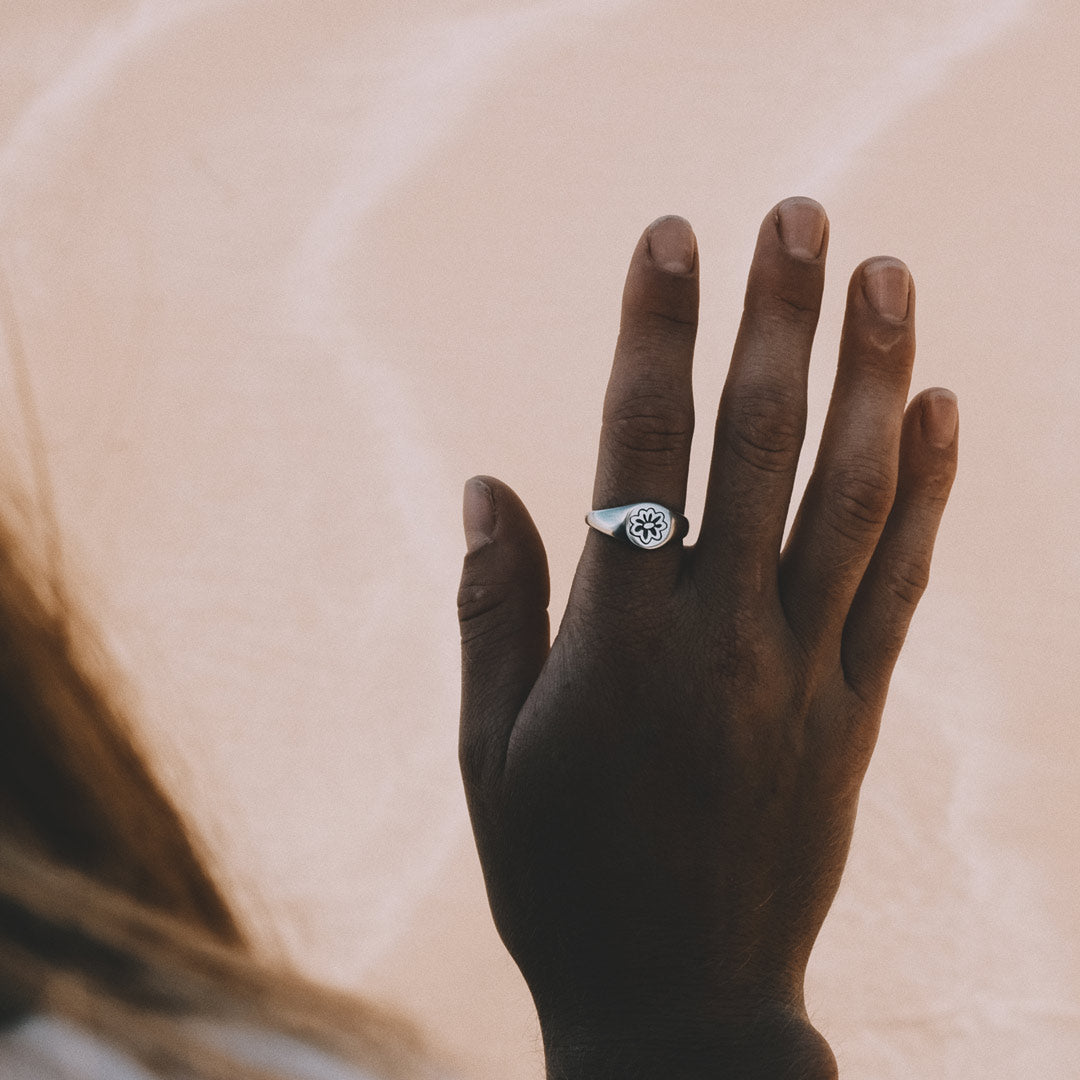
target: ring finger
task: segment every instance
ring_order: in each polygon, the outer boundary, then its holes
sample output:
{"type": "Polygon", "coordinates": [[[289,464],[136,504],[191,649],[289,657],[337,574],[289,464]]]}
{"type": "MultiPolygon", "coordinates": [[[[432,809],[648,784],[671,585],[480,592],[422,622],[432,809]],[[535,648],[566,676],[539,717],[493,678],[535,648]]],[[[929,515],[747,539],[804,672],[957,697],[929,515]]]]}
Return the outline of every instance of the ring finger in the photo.
{"type": "Polygon", "coordinates": [[[874,258],[861,265],[851,278],[837,372],[817,458],[780,564],[781,598],[790,623],[810,654],[831,641],[838,644],[843,623],[892,507],[896,487],[901,426],[914,358],[914,291],[907,267],[897,259],[874,258]]]}

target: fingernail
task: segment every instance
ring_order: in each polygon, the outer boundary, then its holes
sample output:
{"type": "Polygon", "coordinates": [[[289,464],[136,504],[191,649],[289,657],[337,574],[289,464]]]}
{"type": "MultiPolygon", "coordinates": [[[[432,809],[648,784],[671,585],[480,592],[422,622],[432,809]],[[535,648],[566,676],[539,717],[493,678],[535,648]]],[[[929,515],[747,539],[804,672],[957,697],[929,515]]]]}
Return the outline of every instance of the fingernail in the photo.
{"type": "Polygon", "coordinates": [[[864,289],[868,300],[880,315],[895,321],[901,321],[907,317],[909,302],[910,275],[906,266],[898,261],[888,261],[882,260],[870,264],[864,271],[864,289]]]}
{"type": "Polygon", "coordinates": [[[687,274],[693,269],[696,244],[694,233],[688,222],[676,215],[659,219],[651,225],[648,237],[648,245],[651,257],[655,265],[666,272],[674,274],[687,274]]]}
{"type": "Polygon", "coordinates": [[[493,497],[490,489],[481,479],[473,478],[466,482],[463,497],[463,522],[468,554],[475,551],[493,538],[496,521],[493,497]]]}
{"type": "Polygon", "coordinates": [[[924,437],[931,446],[938,449],[945,449],[951,446],[956,434],[958,419],[957,399],[955,394],[948,390],[940,389],[924,400],[922,415],[922,428],[924,437]]]}
{"type": "Polygon", "coordinates": [[[824,241],[826,217],[821,205],[806,199],[790,199],[781,204],[778,210],[780,238],[789,253],[800,260],[814,260],[820,255],[824,241]]]}

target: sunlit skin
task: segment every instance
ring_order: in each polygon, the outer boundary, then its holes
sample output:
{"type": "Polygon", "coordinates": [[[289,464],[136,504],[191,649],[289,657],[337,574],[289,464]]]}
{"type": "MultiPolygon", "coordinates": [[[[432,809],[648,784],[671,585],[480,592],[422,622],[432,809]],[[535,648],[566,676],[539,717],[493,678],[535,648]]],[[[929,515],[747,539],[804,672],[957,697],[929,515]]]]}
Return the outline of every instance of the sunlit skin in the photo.
{"type": "MultiPolygon", "coordinates": [[[[947,389],[927,389],[906,404],[914,357],[914,289],[906,266],[892,257],[867,259],[852,275],[833,391],[816,462],[786,544],[784,530],[805,428],[807,374],[824,279],[829,224],[817,203],[797,197],[775,207],[761,225],[742,318],[717,416],[708,489],[697,542],[645,551],[589,530],[561,628],[549,647],[547,564],[541,539],[519,497],[493,477],[470,480],[465,495],[466,556],[460,595],[464,679],[460,755],[471,818],[496,926],[529,985],[538,1011],[550,1077],[831,1077],[837,1072],[829,1045],[807,1019],[802,987],[808,956],[839,884],[854,824],[859,788],[875,743],[891,672],[928,577],[933,541],[957,466],[957,400],[947,389]]],[[[684,513],[694,413],[690,380],[699,300],[699,259],[693,232],[684,219],[668,216],[647,228],[632,257],[623,296],[621,327],[604,405],[593,509],[651,500],[684,513]]]]}

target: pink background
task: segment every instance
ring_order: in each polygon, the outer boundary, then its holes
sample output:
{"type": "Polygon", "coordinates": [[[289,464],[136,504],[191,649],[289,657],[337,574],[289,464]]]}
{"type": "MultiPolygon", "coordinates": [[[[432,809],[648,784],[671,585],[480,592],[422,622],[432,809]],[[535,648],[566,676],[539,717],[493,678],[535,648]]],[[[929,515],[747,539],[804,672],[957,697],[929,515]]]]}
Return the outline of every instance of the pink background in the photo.
{"type": "MultiPolygon", "coordinates": [[[[643,227],[662,212],[684,213],[699,233],[704,293],[696,385],[703,434],[721,386],[758,221],[779,197],[800,192],[821,199],[832,217],[831,271],[811,383],[811,432],[821,426],[847,274],[866,255],[889,252],[908,261],[919,289],[920,350],[915,386],[950,385],[961,402],[961,472],[940,538],[934,579],[897,672],[844,886],[814,956],[808,998],[848,1077],[1072,1076],[1080,1057],[1080,739],[1078,490],[1080,210],[1080,15],[1066,0],[765,1],[756,5],[579,0],[144,2],[8,0],[0,8],[0,347],[0,439],[7,471],[60,520],[65,568],[128,672],[135,704],[169,781],[217,852],[237,901],[262,939],[323,979],[381,996],[417,1017],[453,1055],[463,1078],[535,1079],[543,1074],[530,998],[490,925],[456,770],[457,649],[453,602],[460,557],[459,485],[475,471],[498,474],[522,493],[549,543],[557,620],[584,531],[598,423],[625,265],[643,227]]],[[[689,514],[701,505],[707,444],[697,446],[689,514]]]]}

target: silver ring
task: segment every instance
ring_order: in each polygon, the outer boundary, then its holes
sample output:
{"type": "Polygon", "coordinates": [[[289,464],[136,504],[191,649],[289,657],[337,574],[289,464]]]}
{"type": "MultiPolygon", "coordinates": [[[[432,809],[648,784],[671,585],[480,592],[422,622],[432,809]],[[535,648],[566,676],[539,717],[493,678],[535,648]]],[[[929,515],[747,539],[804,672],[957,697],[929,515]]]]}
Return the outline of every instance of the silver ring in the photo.
{"type": "Polygon", "coordinates": [[[687,535],[689,525],[686,517],[654,502],[641,502],[617,507],[590,511],[586,516],[586,522],[591,528],[645,550],[653,550],[663,546],[671,540],[687,535]]]}

